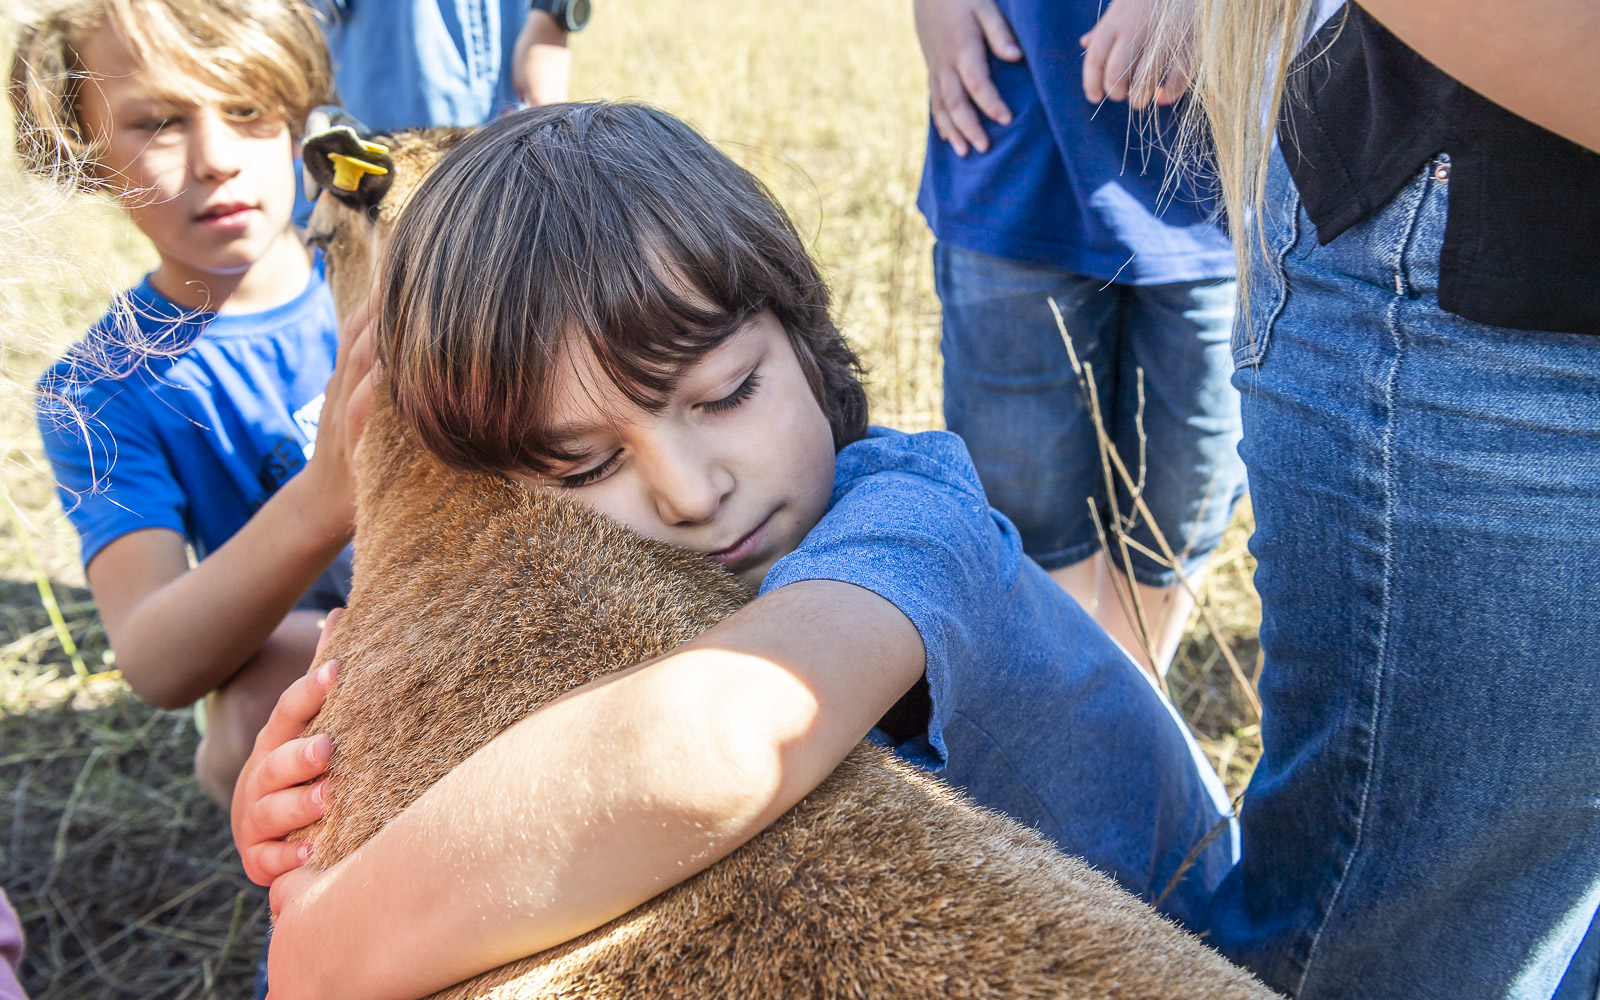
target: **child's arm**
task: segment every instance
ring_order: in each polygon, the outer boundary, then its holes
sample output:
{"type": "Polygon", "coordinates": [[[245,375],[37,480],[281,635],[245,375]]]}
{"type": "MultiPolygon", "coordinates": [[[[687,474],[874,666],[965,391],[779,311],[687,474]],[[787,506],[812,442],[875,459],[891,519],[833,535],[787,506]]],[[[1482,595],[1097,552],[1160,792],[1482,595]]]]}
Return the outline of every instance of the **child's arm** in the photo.
{"type": "Polygon", "coordinates": [[[528,12],[528,16],[514,44],[512,59],[513,88],[524,103],[534,107],[568,100],[571,68],[567,29],[546,11],[534,9],[528,12]]]}
{"type": "MultiPolygon", "coordinates": [[[[358,851],[324,874],[298,867],[271,883],[276,922],[269,974],[274,996],[412,998],[569,939],[629,910],[731,852],[814,788],[923,672],[925,654],[918,630],[892,603],[850,584],[815,579],[774,590],[670,655],[587,686],[534,713],[455,769],[358,851]]],[[[268,839],[318,816],[313,787],[285,788],[320,772],[327,758],[327,741],[288,740],[317,709],[323,688],[310,676],[287,691],[241,778],[234,804],[235,836],[252,877],[263,882],[299,862],[291,845],[268,839]]]]}
{"type": "Polygon", "coordinates": [[[370,404],[370,387],[365,381],[372,359],[365,339],[354,336],[365,326],[363,316],[350,323],[328,386],[319,429],[319,444],[304,470],[284,484],[236,534],[191,570],[181,535],[165,528],[135,531],[112,541],[94,556],[86,572],[122,674],[141,697],[163,708],[184,706],[223,684],[250,659],[352,536],[353,513],[352,455],[361,424],[359,410],[370,404]]]}

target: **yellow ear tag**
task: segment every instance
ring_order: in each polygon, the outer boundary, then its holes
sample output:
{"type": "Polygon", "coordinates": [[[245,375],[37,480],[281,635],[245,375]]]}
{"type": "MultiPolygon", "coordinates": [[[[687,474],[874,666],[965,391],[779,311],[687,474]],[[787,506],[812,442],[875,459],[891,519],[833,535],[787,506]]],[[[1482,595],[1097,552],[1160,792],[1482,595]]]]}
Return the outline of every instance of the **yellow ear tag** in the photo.
{"type": "MultiPolygon", "coordinates": [[[[330,152],[327,155],[334,168],[333,186],[353,191],[358,189],[362,177],[367,174],[382,175],[389,173],[388,169],[378,164],[337,153],[330,152]]],[[[363,150],[374,155],[387,152],[387,148],[379,144],[362,142],[363,150]]]]}

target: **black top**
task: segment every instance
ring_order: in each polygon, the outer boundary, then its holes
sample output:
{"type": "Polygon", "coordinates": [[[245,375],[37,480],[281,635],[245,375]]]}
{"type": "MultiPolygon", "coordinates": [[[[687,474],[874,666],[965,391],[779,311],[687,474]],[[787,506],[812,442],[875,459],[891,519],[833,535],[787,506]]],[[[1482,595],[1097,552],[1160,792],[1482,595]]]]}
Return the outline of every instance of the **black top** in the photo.
{"type": "Polygon", "coordinates": [[[1320,242],[1325,244],[1384,204],[1437,153],[1450,154],[1449,204],[1440,267],[1439,303],[1444,310],[1481,323],[1534,330],[1600,334],[1600,155],[1523,119],[1477,94],[1425,60],[1353,2],[1315,34],[1295,63],[1278,139],[1320,242]]]}

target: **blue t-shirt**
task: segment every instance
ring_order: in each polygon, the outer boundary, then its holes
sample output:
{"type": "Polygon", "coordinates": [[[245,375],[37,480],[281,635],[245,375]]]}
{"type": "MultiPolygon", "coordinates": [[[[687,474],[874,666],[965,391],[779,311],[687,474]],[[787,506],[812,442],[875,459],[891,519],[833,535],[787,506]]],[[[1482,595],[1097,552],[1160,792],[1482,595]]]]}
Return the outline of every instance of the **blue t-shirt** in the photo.
{"type": "Polygon", "coordinates": [[[1161,109],[1157,136],[1149,116],[1130,112],[1125,103],[1091,104],[1083,95],[1081,36],[1092,28],[1104,3],[1098,0],[1053,3],[1036,0],[998,0],[1025,56],[1018,64],[989,57],[988,68],[1014,119],[1007,127],[982,118],[991,142],[990,151],[961,157],[930,128],[919,205],[939,241],[1006,259],[1052,266],[1102,280],[1143,285],[1232,277],[1235,262],[1226,233],[1211,220],[1215,200],[1186,182],[1164,192],[1169,162],[1161,150],[1173,148],[1178,110],[1161,109]]]}
{"type": "MultiPolygon", "coordinates": [[[[875,729],[874,738],[968,792],[976,801],[1027,823],[1149,900],[1161,895],[1192,849],[1231,815],[1224,790],[1181,720],[1150,679],[1023,550],[1015,528],[989,506],[961,439],[945,431],[910,435],[875,427],[867,438],[840,450],[830,509],[795,551],[777,562],[762,583],[762,593],[802,580],[825,579],[851,583],[888,599],[912,621],[924,641],[930,711],[924,729],[898,741],[875,729]]],[[[1216,886],[1237,859],[1237,833],[1230,825],[1206,846],[1161,909],[1194,927],[1216,886]]]]}
{"type": "Polygon", "coordinates": [[[121,296],[91,331],[42,377],[38,385],[38,422],[63,508],[79,534],[85,566],[109,543],[137,529],[166,528],[182,534],[201,558],[227,541],[283,483],[303,467],[313,448],[326,383],[332,371],[338,346],[337,319],[319,255],[307,286],[295,299],[271,309],[244,315],[185,311],[145,282],[121,296]]]}

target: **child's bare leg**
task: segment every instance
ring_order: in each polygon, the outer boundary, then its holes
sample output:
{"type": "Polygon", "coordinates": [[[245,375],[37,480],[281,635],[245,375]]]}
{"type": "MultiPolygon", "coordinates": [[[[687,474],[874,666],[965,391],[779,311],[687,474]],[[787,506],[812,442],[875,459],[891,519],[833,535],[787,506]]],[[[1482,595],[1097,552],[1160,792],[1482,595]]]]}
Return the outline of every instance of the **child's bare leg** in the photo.
{"type": "MultiPolygon", "coordinates": [[[[1136,590],[1149,630],[1150,642],[1154,655],[1153,660],[1135,621],[1129,618],[1115,588],[1122,585],[1126,578],[1120,574],[1113,580],[1111,568],[1102,553],[1076,563],[1050,571],[1050,575],[1146,670],[1159,681],[1163,679],[1181,641],[1194,601],[1182,586],[1161,587],[1138,584],[1136,590]]],[[[1189,577],[1191,585],[1197,587],[1204,581],[1205,569],[1189,577]]]]}
{"type": "Polygon", "coordinates": [[[255,737],[285,688],[310,668],[325,612],[310,610],[295,610],[275,629],[259,652],[231,680],[205,697],[207,731],[195,753],[196,776],[203,790],[226,810],[230,805],[235,782],[251,751],[255,737]]]}
{"type": "Polygon", "coordinates": [[[1050,576],[1093,617],[1096,616],[1099,601],[1098,578],[1096,565],[1102,558],[1097,554],[1073,564],[1048,571],[1050,576]]]}

